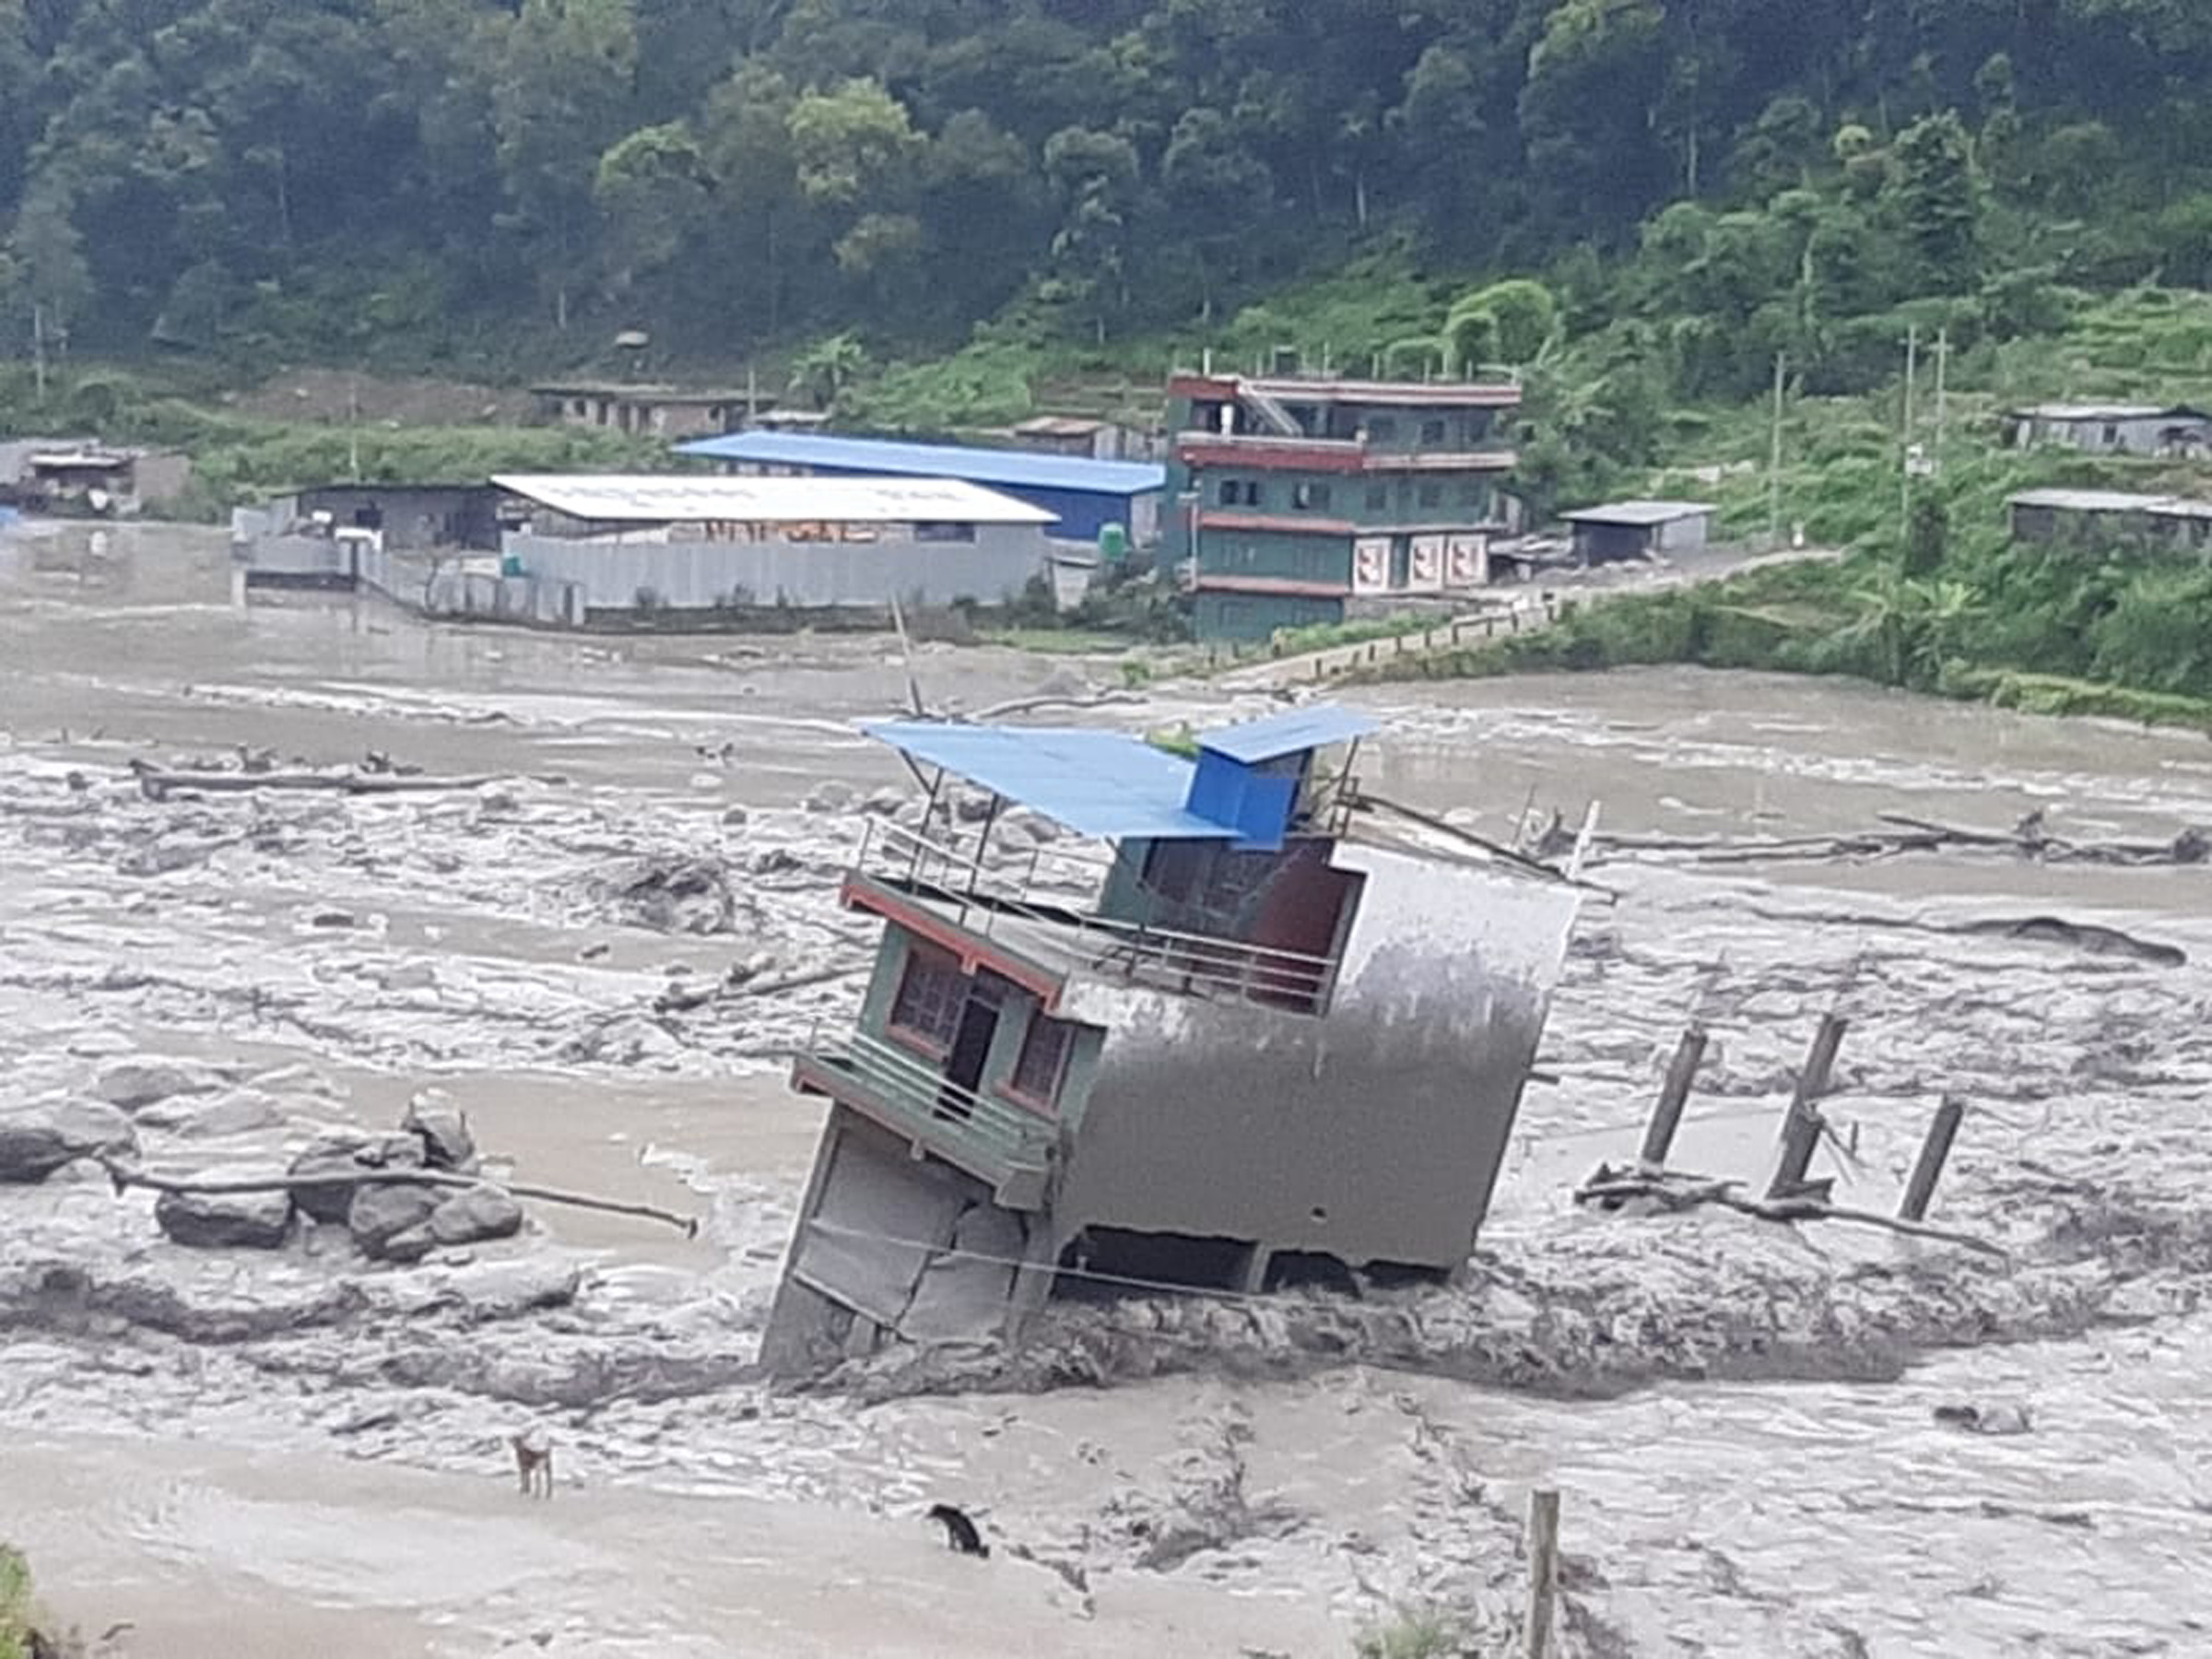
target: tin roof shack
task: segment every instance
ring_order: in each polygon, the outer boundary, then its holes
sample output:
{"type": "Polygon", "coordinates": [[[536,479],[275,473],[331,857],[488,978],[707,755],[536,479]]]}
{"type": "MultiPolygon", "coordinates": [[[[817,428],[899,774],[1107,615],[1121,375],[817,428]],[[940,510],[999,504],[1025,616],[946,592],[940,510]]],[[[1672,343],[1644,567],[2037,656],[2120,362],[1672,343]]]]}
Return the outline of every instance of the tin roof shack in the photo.
{"type": "Polygon", "coordinates": [[[497,551],[500,546],[501,489],[491,482],[435,484],[336,483],[302,489],[268,502],[265,509],[281,525],[344,527],[379,531],[383,546],[396,551],[447,549],[497,551]]]}
{"type": "Polygon", "coordinates": [[[1706,546],[1714,507],[1706,503],[1667,500],[1632,500],[1599,505],[1563,513],[1559,517],[1570,525],[1575,562],[1585,566],[1635,559],[1652,560],[1698,550],[1706,546]]]}
{"type": "Polygon", "coordinates": [[[191,479],[191,460],[179,452],[88,445],[30,452],[23,458],[16,492],[21,504],[31,511],[66,516],[126,517],[164,507],[181,496],[191,479]]]}
{"type": "Polygon", "coordinates": [[[2006,412],[2013,447],[2023,448],[2055,445],[2093,453],[2164,456],[2198,456],[2212,449],[2212,415],[2188,406],[2088,404],[2045,404],[2006,412]]]}
{"type": "Polygon", "coordinates": [[[495,484],[338,483],[306,488],[253,506],[234,508],[231,516],[233,553],[244,565],[247,587],[355,590],[381,567],[363,563],[369,554],[432,554],[499,550],[502,492],[495,484]]]}
{"type": "Polygon", "coordinates": [[[1510,511],[1499,480],[1517,464],[1509,425],[1523,394],[1506,382],[1404,382],[1179,373],[1169,381],[1171,510],[1163,551],[1185,569],[1195,591],[1195,627],[1200,639],[1265,640],[1278,629],[1342,621],[1357,614],[1406,610],[1488,582],[1488,542],[1509,527],[1510,511]]]}
{"type": "Polygon", "coordinates": [[[1058,537],[1095,544],[1105,526],[1115,525],[1140,546],[1157,538],[1159,501],[1166,475],[1159,465],[1088,459],[1020,450],[914,443],[826,434],[752,430],[681,445],[680,453],[717,460],[730,473],[743,476],[862,477],[943,479],[979,485],[1041,509],[1054,517],[1058,537]]]}
{"type": "Polygon", "coordinates": [[[871,618],[896,599],[924,605],[1006,602],[1046,569],[1048,512],[971,484],[901,478],[749,478],[660,475],[501,475],[492,481],[526,509],[526,524],[502,537],[508,566],[536,582],[575,588],[574,605],[589,617],[610,619],[618,613],[684,613],[865,607],[871,618]]]}
{"type": "Polygon", "coordinates": [[[531,387],[540,419],[547,423],[618,430],[627,433],[677,439],[728,431],[742,422],[748,407],[748,394],[742,391],[686,389],[662,385],[591,382],[565,382],[531,387]]]}
{"type": "Polygon", "coordinates": [[[1578,907],[1579,889],[1421,831],[1409,840],[1384,833],[1352,782],[1366,717],[1322,706],[1202,735],[1193,759],[1106,731],[895,724],[865,728],[934,779],[920,829],[873,819],[841,895],[885,927],[855,1030],[820,1039],[794,1064],[794,1085],[830,1102],[762,1352],[772,1368],[801,1371],[823,1358],[1014,1326],[1057,1288],[1078,1293],[1100,1277],[1244,1290],[1315,1280],[1346,1284],[1354,1269],[1448,1276],[1466,1260],[1497,1177],[1578,907]],[[1075,833],[1080,844],[1006,832],[1002,809],[1017,805],[1075,833]],[[964,823],[949,779],[989,797],[980,824],[964,823]]]}
{"type": "Polygon", "coordinates": [[[2010,534],[2018,542],[2071,545],[2100,555],[2135,550],[2192,553],[2212,559],[2212,501],[2188,498],[2091,489],[2051,488],[2025,490],[2007,499],[2010,534]]]}
{"type": "Polygon", "coordinates": [[[1156,461],[1164,451],[1159,436],[1119,423],[1088,417],[1048,414],[1030,418],[1007,429],[1006,435],[1016,447],[1080,458],[1144,462],[1156,461]]]}

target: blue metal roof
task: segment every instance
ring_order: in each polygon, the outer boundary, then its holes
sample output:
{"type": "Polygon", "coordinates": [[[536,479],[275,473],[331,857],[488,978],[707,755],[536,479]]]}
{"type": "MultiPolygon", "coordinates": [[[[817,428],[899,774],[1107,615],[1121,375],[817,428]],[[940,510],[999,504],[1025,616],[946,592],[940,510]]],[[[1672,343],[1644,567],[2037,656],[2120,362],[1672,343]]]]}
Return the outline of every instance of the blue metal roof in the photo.
{"type": "Polygon", "coordinates": [[[1337,705],[1322,704],[1311,706],[1199,735],[1196,740],[1201,748],[1246,765],[1255,765],[1285,756],[1363,736],[1380,729],[1378,721],[1337,705]]]}
{"type": "Polygon", "coordinates": [[[1018,728],[910,723],[865,724],[863,731],[923,763],[954,773],[1084,835],[1105,839],[1229,839],[1233,828],[1195,815],[1185,807],[1195,770],[1191,762],[1124,734],[1066,728],[1018,728]]]}
{"type": "Polygon", "coordinates": [[[678,444],[679,453],[726,461],[796,466],[820,466],[889,476],[916,476],[960,479],[984,485],[1015,486],[1124,497],[1164,489],[1166,468],[1157,464],[1103,461],[1023,451],[925,444],[798,432],[747,431],[678,444]]]}

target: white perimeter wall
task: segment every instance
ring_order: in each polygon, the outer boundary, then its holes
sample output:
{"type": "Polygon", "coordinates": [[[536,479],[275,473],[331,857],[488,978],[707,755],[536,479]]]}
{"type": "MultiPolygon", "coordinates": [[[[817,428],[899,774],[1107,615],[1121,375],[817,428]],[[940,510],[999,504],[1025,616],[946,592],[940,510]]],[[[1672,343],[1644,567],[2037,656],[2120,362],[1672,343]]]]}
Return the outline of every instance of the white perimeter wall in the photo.
{"type": "Polygon", "coordinates": [[[894,598],[939,606],[963,596],[992,604],[1017,594],[1030,577],[1044,571],[1046,541],[1039,526],[977,526],[974,542],[922,542],[887,537],[874,542],[617,542],[509,535],[503,550],[520,559],[524,573],[541,582],[575,584],[590,609],[633,609],[640,590],[650,589],[667,608],[708,608],[729,602],[806,606],[886,604],[894,598]]]}

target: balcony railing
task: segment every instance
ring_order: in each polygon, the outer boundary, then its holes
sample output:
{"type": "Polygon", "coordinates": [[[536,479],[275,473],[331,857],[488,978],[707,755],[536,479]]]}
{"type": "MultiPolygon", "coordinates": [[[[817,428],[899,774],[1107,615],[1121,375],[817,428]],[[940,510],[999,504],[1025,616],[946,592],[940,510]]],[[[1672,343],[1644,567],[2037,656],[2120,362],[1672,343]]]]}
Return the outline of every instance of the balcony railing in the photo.
{"type": "Polygon", "coordinates": [[[982,839],[967,851],[940,843],[888,820],[871,819],[859,853],[860,871],[953,910],[959,925],[1027,953],[1046,952],[1075,970],[1203,997],[1219,997],[1304,1012],[1323,1012],[1335,980],[1337,959],[1105,917],[1041,899],[1042,848],[1034,848],[1025,859],[991,865],[982,839]]]}
{"type": "Polygon", "coordinates": [[[959,1086],[908,1051],[864,1032],[853,1032],[825,1039],[818,1033],[795,1062],[800,1081],[847,1085],[833,1090],[861,1109],[1001,1186],[1022,1175],[1041,1179],[1048,1168],[1056,1130],[1049,1121],[1008,1103],[959,1086]]]}

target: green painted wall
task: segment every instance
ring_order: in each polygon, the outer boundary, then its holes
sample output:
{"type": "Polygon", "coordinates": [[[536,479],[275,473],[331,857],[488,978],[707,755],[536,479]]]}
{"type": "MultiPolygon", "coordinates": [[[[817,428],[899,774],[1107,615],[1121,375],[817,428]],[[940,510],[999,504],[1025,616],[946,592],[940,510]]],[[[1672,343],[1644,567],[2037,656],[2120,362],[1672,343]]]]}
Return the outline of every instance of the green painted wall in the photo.
{"type": "Polygon", "coordinates": [[[1341,599],[1292,595],[1202,592],[1194,596],[1194,629],[1200,641],[1266,641],[1277,629],[1338,623],[1344,619],[1346,603],[1341,599]]]}
{"type": "Polygon", "coordinates": [[[1329,584],[1349,590],[1352,573],[1352,538],[1344,535],[1307,535],[1285,532],[1206,528],[1201,531],[1198,567],[1201,575],[1223,575],[1288,580],[1329,584]]]}

